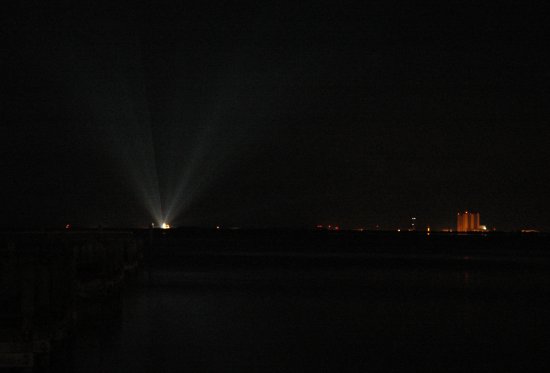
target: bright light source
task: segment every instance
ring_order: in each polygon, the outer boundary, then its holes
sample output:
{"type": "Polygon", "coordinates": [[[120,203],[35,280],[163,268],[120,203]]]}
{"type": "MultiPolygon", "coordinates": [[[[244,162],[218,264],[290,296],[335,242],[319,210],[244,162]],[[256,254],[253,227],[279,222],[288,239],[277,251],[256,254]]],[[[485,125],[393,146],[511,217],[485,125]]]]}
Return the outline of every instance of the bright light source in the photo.
{"type": "Polygon", "coordinates": [[[66,224],[65,228],[68,229],[72,228],[71,227],[71,225],[70,224],[66,224]]]}
{"type": "Polygon", "coordinates": [[[161,228],[164,229],[170,229],[170,225],[164,222],[163,224],[162,222],[161,228]]]}
{"type": "Polygon", "coordinates": [[[216,229],[219,230],[220,228],[219,224],[218,226],[217,224],[216,229]]]}

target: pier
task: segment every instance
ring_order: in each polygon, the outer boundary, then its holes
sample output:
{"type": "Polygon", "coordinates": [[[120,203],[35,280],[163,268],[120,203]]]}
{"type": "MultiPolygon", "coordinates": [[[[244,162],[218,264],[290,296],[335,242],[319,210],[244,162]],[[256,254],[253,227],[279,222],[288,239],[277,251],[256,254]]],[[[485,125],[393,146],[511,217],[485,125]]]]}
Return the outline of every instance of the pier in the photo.
{"type": "Polygon", "coordinates": [[[36,368],[46,372],[50,365],[50,354],[57,344],[65,339],[82,316],[84,308],[107,297],[117,296],[125,284],[127,278],[135,274],[143,259],[143,242],[137,239],[131,231],[99,231],[30,232],[6,233],[0,236],[0,368],[22,368],[32,371],[36,368]]]}

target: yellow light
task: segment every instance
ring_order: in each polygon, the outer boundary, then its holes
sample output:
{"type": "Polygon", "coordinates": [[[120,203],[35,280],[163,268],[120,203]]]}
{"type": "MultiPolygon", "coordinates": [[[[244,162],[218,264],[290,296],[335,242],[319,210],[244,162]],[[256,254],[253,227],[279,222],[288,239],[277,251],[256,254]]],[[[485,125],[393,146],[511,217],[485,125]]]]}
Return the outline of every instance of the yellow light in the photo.
{"type": "Polygon", "coordinates": [[[164,222],[163,224],[162,222],[161,228],[164,229],[170,229],[170,225],[164,222]]]}

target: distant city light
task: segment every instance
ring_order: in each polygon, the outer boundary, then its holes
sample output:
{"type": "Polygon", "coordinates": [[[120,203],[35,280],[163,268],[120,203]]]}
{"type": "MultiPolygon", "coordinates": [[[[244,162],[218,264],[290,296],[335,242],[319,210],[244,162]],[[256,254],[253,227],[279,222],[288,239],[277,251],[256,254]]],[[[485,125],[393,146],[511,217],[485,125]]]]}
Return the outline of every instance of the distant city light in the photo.
{"type": "Polygon", "coordinates": [[[66,224],[65,228],[68,229],[72,228],[71,227],[71,225],[70,224],[66,224]]]}
{"type": "MultiPolygon", "coordinates": [[[[337,231],[341,230],[341,227],[337,225],[325,225],[319,224],[315,226],[316,228],[317,229],[322,230],[333,231],[337,231]]],[[[361,231],[365,229],[363,228],[359,228],[355,229],[351,229],[355,231],[361,230],[361,231]]]]}
{"type": "Polygon", "coordinates": [[[217,224],[216,229],[219,230],[220,228],[219,224],[218,226],[217,224]]]}
{"type": "Polygon", "coordinates": [[[170,229],[170,225],[165,222],[163,224],[162,222],[161,228],[164,229],[170,229]]]}

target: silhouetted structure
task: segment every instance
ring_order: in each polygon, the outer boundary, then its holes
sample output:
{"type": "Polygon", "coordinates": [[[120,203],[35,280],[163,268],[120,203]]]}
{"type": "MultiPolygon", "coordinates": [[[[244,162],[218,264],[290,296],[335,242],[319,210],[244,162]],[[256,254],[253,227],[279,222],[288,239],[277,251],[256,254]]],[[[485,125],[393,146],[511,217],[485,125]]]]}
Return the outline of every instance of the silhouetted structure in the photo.
{"type": "Polygon", "coordinates": [[[82,311],[97,301],[113,295],[119,295],[126,276],[136,272],[143,255],[141,242],[135,238],[132,232],[72,231],[57,232],[26,232],[0,235],[0,369],[35,369],[49,371],[51,354],[56,344],[71,334],[75,323],[78,319],[78,311],[82,311]]]}

